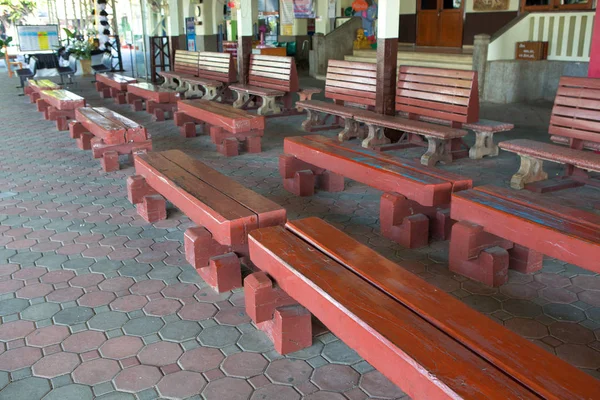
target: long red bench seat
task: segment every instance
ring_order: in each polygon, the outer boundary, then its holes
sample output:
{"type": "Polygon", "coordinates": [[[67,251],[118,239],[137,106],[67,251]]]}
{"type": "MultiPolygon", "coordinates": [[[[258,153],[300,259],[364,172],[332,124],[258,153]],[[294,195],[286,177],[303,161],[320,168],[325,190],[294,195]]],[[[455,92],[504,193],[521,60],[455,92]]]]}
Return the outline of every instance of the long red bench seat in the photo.
{"type": "Polygon", "coordinates": [[[320,219],[308,218],[288,222],[285,228],[280,226],[254,230],[249,236],[251,261],[261,270],[245,278],[246,312],[253,317],[255,323],[264,324],[270,320],[273,326],[286,328],[283,337],[274,337],[276,348],[286,350],[299,340],[306,342],[306,334],[310,335],[310,313],[373,366],[414,399],[477,399],[486,400],[525,399],[547,399],[564,400],[596,398],[600,390],[600,381],[551,354],[544,349],[512,332],[448,294],[394,263],[320,219]],[[282,291],[307,309],[304,313],[296,308],[293,313],[284,302],[278,302],[282,291]]]}
{"type": "Polygon", "coordinates": [[[82,97],[66,90],[60,89],[58,90],[44,90],[39,92],[40,98],[36,100],[37,110],[44,113],[44,118],[48,120],[56,121],[56,126],[59,131],[64,131],[68,130],[68,119],[75,119],[75,109],[86,106],[86,100],[82,97]]]}
{"type": "Polygon", "coordinates": [[[299,196],[311,196],[314,192],[315,182],[322,190],[333,191],[344,191],[344,177],[357,181],[384,192],[381,198],[380,211],[380,222],[382,234],[406,247],[412,248],[426,245],[431,237],[438,239],[446,239],[450,232],[449,205],[452,192],[472,188],[472,180],[464,176],[425,166],[413,160],[401,159],[388,155],[317,135],[302,136],[284,138],[284,153],[279,160],[279,169],[285,189],[299,196]]]}
{"type": "Polygon", "coordinates": [[[155,121],[165,121],[165,113],[173,114],[177,107],[177,102],[180,97],[178,93],[168,88],[150,83],[139,83],[129,84],[126,96],[127,103],[131,105],[133,111],[142,111],[145,102],[146,111],[153,115],[155,121]]]}
{"type": "Polygon", "coordinates": [[[114,73],[98,73],[96,76],[95,88],[100,93],[103,98],[114,98],[115,104],[126,104],[126,96],[128,84],[137,83],[137,79],[123,75],[114,73]]]}
{"type": "Polygon", "coordinates": [[[491,286],[499,286],[506,282],[509,268],[525,273],[530,273],[541,269],[544,254],[595,272],[600,273],[600,216],[592,213],[563,206],[559,200],[552,200],[533,193],[516,191],[492,186],[481,186],[474,189],[453,193],[451,204],[451,219],[458,221],[452,228],[450,248],[450,270],[491,286]]]}
{"type": "Polygon", "coordinates": [[[61,89],[61,86],[47,79],[28,79],[27,84],[24,88],[24,93],[29,96],[31,103],[35,103],[40,97],[40,92],[46,90],[57,90],[61,89]]]}

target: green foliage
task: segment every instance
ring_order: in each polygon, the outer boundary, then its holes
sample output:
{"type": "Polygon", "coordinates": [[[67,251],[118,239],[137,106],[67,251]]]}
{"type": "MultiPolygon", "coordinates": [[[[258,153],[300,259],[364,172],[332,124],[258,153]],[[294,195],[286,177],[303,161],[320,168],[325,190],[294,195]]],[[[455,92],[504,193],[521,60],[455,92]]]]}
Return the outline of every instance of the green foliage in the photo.
{"type": "Polygon", "coordinates": [[[9,36],[4,40],[0,39],[0,58],[5,56],[5,54],[3,51],[4,48],[9,46],[12,41],[13,38],[9,36]]]}
{"type": "Polygon", "coordinates": [[[64,34],[65,32],[66,39],[61,40],[61,45],[65,47],[68,52],[73,55],[78,59],[85,59],[83,60],[91,59],[91,53],[95,48],[93,43],[92,32],[88,32],[87,35],[77,30],[72,31],[66,28],[63,28],[64,34]]]}
{"type": "Polygon", "coordinates": [[[0,21],[6,26],[21,24],[26,16],[33,13],[37,6],[36,1],[24,0],[0,0],[0,21]]]}

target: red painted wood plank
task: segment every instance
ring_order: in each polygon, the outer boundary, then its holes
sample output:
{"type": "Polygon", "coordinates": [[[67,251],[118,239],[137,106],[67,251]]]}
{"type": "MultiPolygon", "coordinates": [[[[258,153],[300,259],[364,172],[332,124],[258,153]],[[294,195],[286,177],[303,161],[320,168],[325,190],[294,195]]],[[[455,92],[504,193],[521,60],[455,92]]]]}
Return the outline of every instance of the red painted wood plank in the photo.
{"type": "Polygon", "coordinates": [[[240,133],[247,132],[251,130],[265,130],[265,117],[260,115],[252,114],[244,110],[236,109],[230,105],[199,99],[197,100],[178,100],[178,111],[182,112],[190,116],[206,122],[211,125],[219,126],[232,133],[240,133]]]}
{"type": "Polygon", "coordinates": [[[81,107],[85,107],[86,102],[84,98],[69,91],[61,89],[57,90],[46,90],[40,91],[40,97],[46,101],[47,103],[61,111],[72,110],[81,107]]]}
{"type": "Polygon", "coordinates": [[[383,191],[399,193],[425,206],[434,206],[446,204],[450,201],[450,193],[452,189],[452,184],[446,181],[425,175],[403,167],[370,157],[358,154],[301,137],[290,137],[284,139],[284,153],[293,155],[299,159],[316,166],[344,176],[383,191]]]}
{"type": "Polygon", "coordinates": [[[150,186],[166,198],[198,225],[206,227],[221,244],[230,245],[246,244],[248,232],[258,227],[258,220],[255,214],[238,203],[165,158],[159,153],[150,152],[146,154],[138,154],[134,155],[136,173],[144,177],[150,186]]]}
{"type": "Polygon", "coordinates": [[[355,240],[321,219],[312,217],[288,222],[286,227],[304,240],[395,299],[447,334],[499,368],[542,397],[549,399],[591,399],[600,392],[600,382],[569,364],[561,360],[520,336],[493,322],[487,317],[405,269],[383,257],[375,251],[355,240]]]}
{"type": "Polygon", "coordinates": [[[600,232],[553,216],[485,193],[474,190],[456,192],[452,195],[451,210],[451,218],[458,221],[468,221],[483,226],[486,231],[495,235],[514,242],[544,254],[595,272],[600,272],[600,232]]]}
{"type": "Polygon", "coordinates": [[[471,82],[475,80],[476,72],[472,71],[461,70],[451,69],[433,68],[412,66],[400,66],[400,74],[408,74],[429,76],[433,76],[466,80],[471,82]]]}
{"type": "Polygon", "coordinates": [[[370,123],[379,126],[422,135],[426,135],[444,139],[460,138],[465,136],[469,133],[466,130],[458,129],[445,126],[417,120],[412,120],[400,117],[388,115],[381,115],[373,112],[369,115],[365,114],[358,115],[353,118],[360,122],[370,123]]]}
{"type": "Polygon", "coordinates": [[[251,260],[256,266],[273,277],[283,290],[303,305],[328,327],[331,331],[414,399],[436,400],[441,399],[537,399],[538,397],[404,306],[281,227],[270,227],[251,232],[249,242],[251,260]]]}
{"type": "Polygon", "coordinates": [[[47,79],[40,79],[36,80],[30,79],[27,81],[27,85],[32,88],[35,92],[43,91],[44,90],[57,90],[61,89],[60,85],[57,84],[47,79]]]}
{"type": "Polygon", "coordinates": [[[281,206],[226,176],[198,161],[189,157],[184,153],[178,150],[170,150],[159,153],[164,157],[204,182],[251,211],[257,215],[259,227],[263,227],[284,224],[286,220],[286,210],[281,206]]]}
{"type": "Polygon", "coordinates": [[[158,103],[176,103],[179,97],[177,92],[169,89],[164,88],[160,86],[149,83],[137,83],[128,85],[128,92],[138,96],[146,100],[154,101],[158,103]]]}
{"type": "Polygon", "coordinates": [[[96,75],[96,80],[105,84],[108,86],[115,88],[121,91],[127,91],[127,85],[133,83],[137,83],[137,79],[118,74],[112,73],[101,73],[96,75]]]}
{"type": "Polygon", "coordinates": [[[75,110],[75,119],[85,127],[87,131],[91,133],[95,136],[101,138],[106,144],[113,145],[126,143],[126,133],[127,129],[124,126],[104,117],[101,113],[97,112],[93,107],[83,107],[75,110]]]}

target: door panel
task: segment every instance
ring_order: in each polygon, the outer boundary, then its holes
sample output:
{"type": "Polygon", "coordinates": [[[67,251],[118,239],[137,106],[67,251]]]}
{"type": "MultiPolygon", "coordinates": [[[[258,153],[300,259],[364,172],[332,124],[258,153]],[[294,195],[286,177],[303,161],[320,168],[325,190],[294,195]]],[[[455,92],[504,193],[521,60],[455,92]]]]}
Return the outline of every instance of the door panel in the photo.
{"type": "Polygon", "coordinates": [[[447,10],[443,10],[440,14],[440,16],[438,20],[439,28],[438,46],[447,47],[461,47],[463,40],[463,20],[462,13],[458,9],[459,12],[447,10]]]}
{"type": "Polygon", "coordinates": [[[416,44],[419,46],[436,46],[438,39],[438,10],[428,10],[426,11],[419,11],[417,17],[417,37],[416,44]]]}
{"type": "Polygon", "coordinates": [[[462,47],[463,23],[463,16],[464,0],[417,0],[417,36],[416,45],[421,46],[462,47]]]}

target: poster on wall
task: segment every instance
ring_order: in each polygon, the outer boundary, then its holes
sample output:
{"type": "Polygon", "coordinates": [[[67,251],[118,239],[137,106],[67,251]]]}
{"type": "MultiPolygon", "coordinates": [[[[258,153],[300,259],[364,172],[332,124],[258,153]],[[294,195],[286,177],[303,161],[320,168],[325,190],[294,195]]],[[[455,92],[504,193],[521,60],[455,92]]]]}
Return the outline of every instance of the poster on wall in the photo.
{"type": "Polygon", "coordinates": [[[280,0],[280,18],[282,26],[288,25],[292,25],[294,21],[294,5],[293,0],[280,0]]]}
{"type": "Polygon", "coordinates": [[[293,0],[293,10],[295,18],[300,19],[315,18],[316,16],[314,6],[314,0],[293,0]]]}
{"type": "Polygon", "coordinates": [[[280,33],[284,36],[292,36],[293,34],[293,25],[282,25],[281,28],[282,33],[280,33]]]}
{"type": "Polygon", "coordinates": [[[473,9],[475,11],[494,11],[509,10],[509,0],[474,0],[473,9]]]}
{"type": "Polygon", "coordinates": [[[19,41],[20,51],[43,51],[54,50],[59,46],[58,25],[17,25],[17,33],[19,41]]]}
{"type": "Polygon", "coordinates": [[[196,51],[196,45],[195,22],[195,18],[193,17],[188,17],[186,18],[185,19],[186,35],[187,43],[187,50],[190,51],[196,51]]]}

